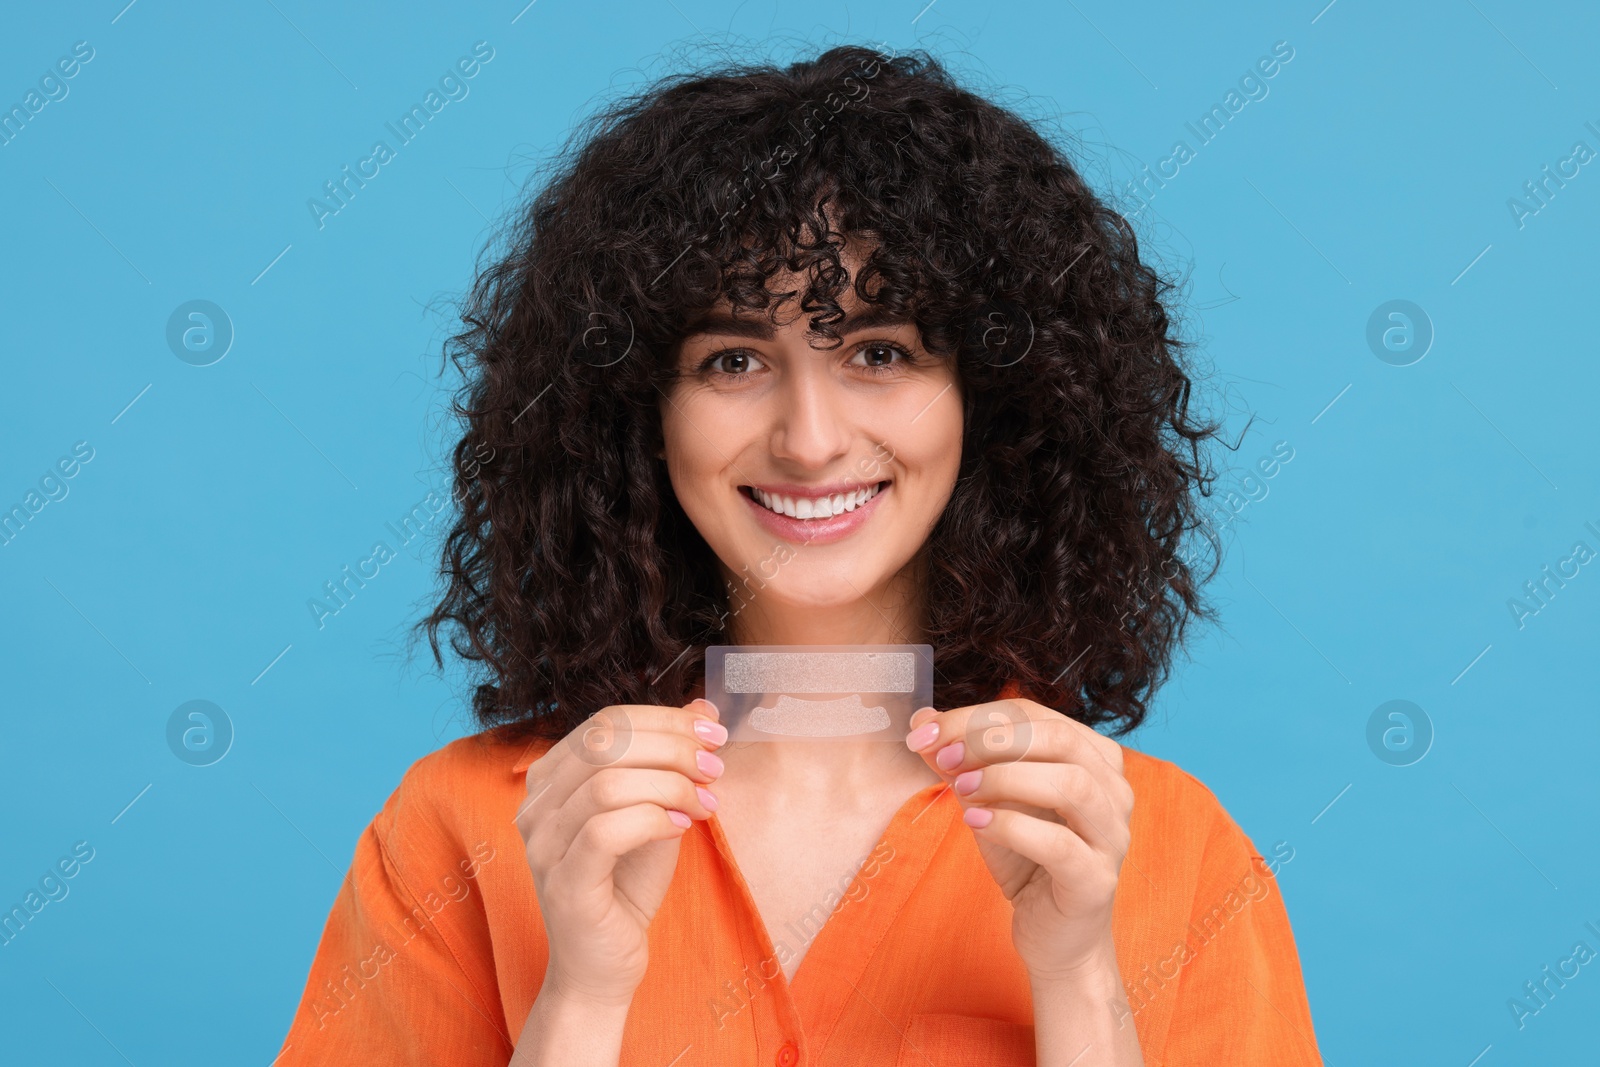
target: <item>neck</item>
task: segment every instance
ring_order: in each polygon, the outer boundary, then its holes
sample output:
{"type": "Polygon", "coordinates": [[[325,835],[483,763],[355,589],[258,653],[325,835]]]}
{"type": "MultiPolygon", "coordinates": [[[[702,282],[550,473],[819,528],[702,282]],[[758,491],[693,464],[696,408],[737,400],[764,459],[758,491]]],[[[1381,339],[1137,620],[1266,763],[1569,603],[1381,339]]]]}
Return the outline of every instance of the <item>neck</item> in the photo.
{"type": "Polygon", "coordinates": [[[745,802],[767,810],[819,810],[860,813],[900,804],[909,792],[942,779],[900,741],[777,742],[729,743],[717,752],[725,761],[724,783],[748,794],[745,802]]]}
{"type": "Polygon", "coordinates": [[[729,579],[727,643],[740,645],[895,644],[923,643],[924,569],[920,556],[880,586],[864,591],[846,602],[833,604],[806,604],[780,600],[747,583],[739,586],[729,579]]]}
{"type": "MultiPolygon", "coordinates": [[[[921,756],[898,740],[730,742],[717,751],[726,764],[722,786],[750,793],[746,802],[769,810],[808,808],[824,805],[836,810],[866,811],[885,803],[897,804],[909,790],[940,781],[921,756]]],[[[923,643],[920,567],[914,562],[882,588],[841,605],[799,606],[744,591],[745,597],[730,596],[727,643],[743,645],[855,645],[923,643]]],[[[703,682],[697,683],[687,699],[704,696],[703,682]]]]}

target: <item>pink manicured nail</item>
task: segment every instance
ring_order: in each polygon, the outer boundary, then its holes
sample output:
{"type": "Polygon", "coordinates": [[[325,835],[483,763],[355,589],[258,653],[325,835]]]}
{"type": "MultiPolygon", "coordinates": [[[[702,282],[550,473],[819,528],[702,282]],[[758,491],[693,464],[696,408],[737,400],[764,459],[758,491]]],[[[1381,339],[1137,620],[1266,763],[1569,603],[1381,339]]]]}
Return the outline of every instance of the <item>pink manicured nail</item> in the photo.
{"type": "Polygon", "coordinates": [[[976,790],[980,784],[983,772],[981,768],[967,771],[957,776],[953,782],[953,787],[958,794],[965,795],[970,794],[976,790]]]}
{"type": "Polygon", "coordinates": [[[695,734],[701,739],[714,745],[720,745],[728,739],[728,730],[719,723],[708,720],[696,720],[693,727],[695,734]]]}
{"type": "Polygon", "coordinates": [[[667,812],[668,817],[673,823],[681,828],[687,829],[692,823],[691,817],[684,813],[675,809],[669,809],[667,812]]]}
{"type": "Polygon", "coordinates": [[[719,757],[707,751],[701,750],[696,752],[696,763],[701,771],[713,777],[720,776],[724,770],[724,763],[719,757]]]}
{"type": "Polygon", "coordinates": [[[936,765],[945,770],[951,770],[960,765],[964,758],[964,742],[956,741],[942,749],[935,758],[936,765]]]}
{"type": "Polygon", "coordinates": [[[696,786],[697,794],[702,804],[710,811],[715,811],[718,806],[718,801],[714,794],[705,788],[700,786],[696,786]]]}
{"type": "Polygon", "coordinates": [[[937,722],[931,722],[923,725],[910,732],[906,738],[906,742],[911,751],[920,752],[937,740],[939,733],[939,727],[937,722]]]}
{"type": "Polygon", "coordinates": [[[974,828],[982,828],[988,826],[995,816],[992,810],[981,808],[968,808],[963,815],[964,822],[974,828]]]}

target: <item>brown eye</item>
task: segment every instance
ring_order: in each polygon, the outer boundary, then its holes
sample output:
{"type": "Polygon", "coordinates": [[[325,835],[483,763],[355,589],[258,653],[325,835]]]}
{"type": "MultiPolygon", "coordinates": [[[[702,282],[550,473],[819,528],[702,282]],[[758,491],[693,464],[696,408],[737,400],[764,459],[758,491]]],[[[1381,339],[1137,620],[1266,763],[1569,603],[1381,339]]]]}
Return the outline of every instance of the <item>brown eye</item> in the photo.
{"type": "Polygon", "coordinates": [[[868,342],[859,347],[854,355],[864,359],[863,367],[872,373],[883,373],[895,371],[899,365],[914,363],[915,359],[908,351],[897,345],[884,342],[868,342]]]}
{"type": "Polygon", "coordinates": [[[761,365],[750,351],[738,349],[732,349],[714,353],[702,362],[699,369],[701,373],[716,377],[744,376],[761,365]]]}

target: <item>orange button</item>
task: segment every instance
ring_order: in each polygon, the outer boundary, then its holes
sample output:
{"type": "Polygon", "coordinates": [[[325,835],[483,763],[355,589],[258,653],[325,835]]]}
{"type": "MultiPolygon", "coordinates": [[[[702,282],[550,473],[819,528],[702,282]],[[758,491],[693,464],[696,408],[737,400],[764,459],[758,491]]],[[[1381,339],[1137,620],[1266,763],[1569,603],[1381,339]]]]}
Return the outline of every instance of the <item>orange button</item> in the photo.
{"type": "Polygon", "coordinates": [[[798,1051],[794,1043],[786,1041],[781,1047],[776,1056],[777,1067],[794,1067],[799,1061],[798,1051]]]}

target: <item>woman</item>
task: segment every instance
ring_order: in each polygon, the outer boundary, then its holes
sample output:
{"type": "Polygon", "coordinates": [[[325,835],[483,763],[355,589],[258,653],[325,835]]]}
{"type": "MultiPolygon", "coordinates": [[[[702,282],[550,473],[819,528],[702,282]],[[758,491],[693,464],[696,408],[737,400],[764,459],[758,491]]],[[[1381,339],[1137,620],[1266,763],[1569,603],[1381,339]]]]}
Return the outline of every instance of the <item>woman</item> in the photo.
{"type": "Polygon", "coordinates": [[[437,660],[439,626],[455,626],[453,649],[483,666],[473,708],[484,730],[417,761],[361,839],[329,919],[279,1067],[309,1064],[1226,1064],[1320,1064],[1288,917],[1266,861],[1208,790],[1176,767],[1111,741],[1139,724],[1192,615],[1208,615],[1183,546],[1198,529],[1199,447],[1217,431],[1188,418],[1189,385],[1162,301],[1171,286],[1141,262],[1127,223],[1094,196],[1063,155],[1021,119],[959,88],[934,60],[843,46],[787,68],[732,69],[671,79],[596,118],[476,284],[452,353],[467,373],[455,473],[461,515],[443,547],[444,599],[424,623],[437,660]],[[935,648],[935,705],[915,713],[904,746],[869,740],[732,745],[702,686],[706,645],[920,644],[935,648]]]}

